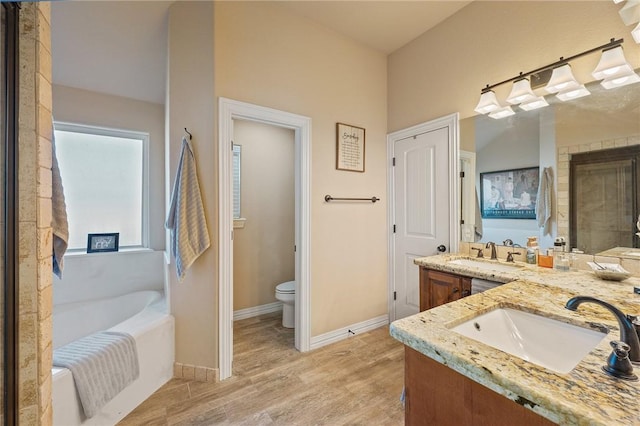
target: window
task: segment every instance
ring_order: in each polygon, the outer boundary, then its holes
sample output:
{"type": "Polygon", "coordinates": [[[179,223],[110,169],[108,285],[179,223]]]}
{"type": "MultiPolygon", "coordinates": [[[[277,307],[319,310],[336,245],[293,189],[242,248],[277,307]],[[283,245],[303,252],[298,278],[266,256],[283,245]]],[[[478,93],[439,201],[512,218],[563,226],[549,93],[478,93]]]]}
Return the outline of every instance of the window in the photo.
{"type": "Polygon", "coordinates": [[[69,226],[69,250],[85,250],[87,245],[87,234],[119,232],[120,247],[147,247],[147,192],[146,171],[148,144],[148,134],[63,123],[55,123],[56,154],[59,165],[65,197],[69,226]]]}
{"type": "Polygon", "coordinates": [[[241,184],[241,145],[234,144],[233,147],[233,219],[240,219],[241,184]]]}

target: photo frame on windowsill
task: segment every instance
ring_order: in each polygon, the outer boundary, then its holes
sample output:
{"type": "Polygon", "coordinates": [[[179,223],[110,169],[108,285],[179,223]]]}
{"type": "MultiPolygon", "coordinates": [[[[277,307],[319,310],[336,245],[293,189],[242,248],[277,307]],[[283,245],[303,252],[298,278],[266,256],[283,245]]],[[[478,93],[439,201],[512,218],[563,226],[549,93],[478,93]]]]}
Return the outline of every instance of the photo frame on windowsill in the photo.
{"type": "Polygon", "coordinates": [[[365,172],[365,129],[360,127],[342,123],[336,123],[336,169],[344,171],[365,172]]]}
{"type": "Polygon", "coordinates": [[[119,233],[99,233],[95,234],[88,234],[87,247],[87,253],[113,252],[117,252],[119,249],[119,233]]]}

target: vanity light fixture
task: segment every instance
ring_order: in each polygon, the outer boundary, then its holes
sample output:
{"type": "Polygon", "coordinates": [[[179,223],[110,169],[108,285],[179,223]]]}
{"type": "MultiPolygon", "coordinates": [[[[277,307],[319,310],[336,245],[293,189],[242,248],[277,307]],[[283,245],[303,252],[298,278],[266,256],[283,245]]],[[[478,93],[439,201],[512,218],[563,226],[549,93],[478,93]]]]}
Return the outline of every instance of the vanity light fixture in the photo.
{"type": "Polygon", "coordinates": [[[623,22],[626,26],[631,25],[635,23],[640,21],[640,0],[628,0],[624,7],[618,12],[623,22]]]}
{"type": "Polygon", "coordinates": [[[506,100],[511,104],[516,105],[525,102],[530,101],[536,98],[536,96],[532,90],[529,79],[525,78],[521,78],[521,79],[514,81],[512,89],[507,99],[506,100]]]}
{"type": "MultiPolygon", "coordinates": [[[[601,84],[608,89],[634,83],[640,82],[640,77],[626,60],[622,51],[621,43],[625,40],[612,38],[608,43],[577,54],[567,58],[561,57],[558,61],[525,73],[521,72],[519,75],[492,85],[488,85],[481,90],[481,96],[475,111],[481,114],[487,114],[491,117],[497,119],[506,117],[516,113],[510,106],[503,107],[498,100],[493,90],[494,88],[507,83],[513,83],[513,87],[506,101],[513,105],[519,105],[520,109],[528,111],[534,109],[541,108],[549,105],[545,98],[537,95],[532,90],[529,78],[535,77],[544,81],[542,76],[552,74],[544,90],[550,93],[556,93],[556,97],[563,101],[568,101],[589,95],[589,90],[574,78],[569,62],[577,58],[596,52],[602,51],[602,56],[598,65],[592,74],[596,79],[601,80],[601,84]]],[[[634,38],[640,40],[640,24],[634,31],[634,38]]],[[[637,4],[640,12],[640,0],[626,0],[637,4]]]]}
{"type": "Polygon", "coordinates": [[[535,99],[520,104],[519,107],[526,111],[528,111],[544,107],[549,105],[545,98],[542,96],[541,96],[534,98],[535,99]]]}
{"type": "Polygon", "coordinates": [[[592,74],[597,80],[604,80],[600,83],[607,89],[618,87],[638,82],[640,78],[634,71],[630,64],[626,60],[623,53],[622,46],[618,46],[604,50],[600,60],[596,68],[592,74]]]}
{"type": "Polygon", "coordinates": [[[502,108],[502,107],[498,101],[496,95],[492,90],[485,91],[487,92],[482,92],[480,100],[478,104],[475,109],[475,111],[481,114],[489,113],[502,108]]]}
{"type": "Polygon", "coordinates": [[[499,119],[503,118],[514,115],[516,114],[510,106],[506,106],[488,114],[490,118],[499,119]]]}
{"type": "Polygon", "coordinates": [[[580,83],[575,78],[572,72],[570,64],[566,63],[553,69],[551,77],[548,83],[545,87],[545,90],[550,93],[557,93],[561,91],[574,89],[580,87],[580,83]]]}
{"type": "Polygon", "coordinates": [[[590,95],[589,90],[583,85],[578,86],[580,87],[570,89],[560,92],[555,96],[562,101],[569,101],[590,95]]]}
{"type": "Polygon", "coordinates": [[[632,36],[636,43],[640,44],[640,23],[631,31],[632,36]]]}

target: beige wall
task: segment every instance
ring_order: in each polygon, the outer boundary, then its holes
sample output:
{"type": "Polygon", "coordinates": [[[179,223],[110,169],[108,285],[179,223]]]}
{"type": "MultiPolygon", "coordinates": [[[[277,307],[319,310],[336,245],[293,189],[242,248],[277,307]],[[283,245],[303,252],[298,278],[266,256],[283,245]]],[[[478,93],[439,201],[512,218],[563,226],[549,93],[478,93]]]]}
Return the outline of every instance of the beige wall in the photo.
{"type": "Polygon", "coordinates": [[[168,168],[166,188],[172,187],[180,151],[183,128],[187,127],[193,136],[192,143],[196,158],[198,176],[212,245],[196,261],[187,272],[183,282],[178,282],[175,271],[175,263],[172,258],[169,267],[169,298],[171,313],[176,317],[176,363],[207,367],[217,367],[217,327],[218,321],[217,272],[217,154],[214,135],[213,46],[213,6],[212,2],[180,1],[173,4],[169,10],[168,73],[167,97],[165,114],[166,132],[165,160],[168,168]]]}
{"type": "Polygon", "coordinates": [[[387,313],[386,186],[386,56],[304,18],[291,14],[274,3],[250,2],[215,2],[215,95],[309,116],[312,120],[311,217],[311,332],[313,336],[387,313]],[[366,172],[362,174],[335,170],[335,126],[338,121],[366,128],[366,172]],[[324,203],[324,194],[347,197],[380,197],[383,202],[355,204],[324,203]]]}
{"type": "Polygon", "coordinates": [[[51,175],[52,102],[50,36],[50,3],[23,3],[20,14],[19,151],[19,295],[19,425],[52,425],[51,382],[52,353],[52,284],[51,175]]]}
{"type": "MultiPolygon", "coordinates": [[[[566,113],[563,108],[556,111],[556,143],[558,147],[593,143],[603,141],[613,141],[626,138],[633,135],[640,135],[640,107],[636,104],[635,107],[628,110],[623,114],[604,112],[598,109],[592,110],[585,108],[578,113],[566,113]]],[[[618,92],[631,90],[640,91],[640,85],[632,87],[621,87],[618,92]]]]}
{"type": "Polygon", "coordinates": [[[233,310],[245,309],[275,302],[275,288],[279,283],[295,280],[295,258],[294,247],[295,225],[294,162],[294,130],[243,120],[234,120],[234,144],[241,145],[241,216],[246,219],[243,228],[234,230],[233,310]]]}
{"type": "MultiPolygon", "coordinates": [[[[561,56],[567,57],[606,43],[613,37],[625,39],[624,48],[627,59],[634,68],[640,67],[640,45],[635,43],[630,34],[632,28],[624,25],[618,13],[620,6],[610,1],[581,2],[569,1],[533,1],[495,2],[475,1],[447,20],[389,56],[389,97],[388,118],[389,130],[393,131],[456,111],[464,118],[475,115],[473,111],[479,99],[480,90],[487,84],[492,84],[555,61],[561,56]]],[[[592,54],[571,62],[574,74],[581,82],[593,81],[591,73],[599,60],[599,54],[592,54]]],[[[496,89],[497,98],[504,100],[511,86],[505,84],[496,89]]]]}
{"type": "Polygon", "coordinates": [[[149,191],[149,234],[150,248],[157,250],[163,250],[165,245],[164,216],[164,109],[163,105],[146,102],[58,85],[53,85],[53,111],[55,120],[65,122],[149,133],[149,169],[148,173],[149,191]]]}

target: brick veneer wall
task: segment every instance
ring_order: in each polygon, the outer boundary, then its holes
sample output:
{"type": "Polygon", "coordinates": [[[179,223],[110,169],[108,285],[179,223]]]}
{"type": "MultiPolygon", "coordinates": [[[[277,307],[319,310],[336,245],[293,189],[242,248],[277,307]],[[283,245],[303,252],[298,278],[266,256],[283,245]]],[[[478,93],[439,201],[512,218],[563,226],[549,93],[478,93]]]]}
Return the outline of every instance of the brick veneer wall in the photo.
{"type": "Polygon", "coordinates": [[[46,2],[23,2],[20,14],[20,32],[19,36],[20,52],[19,129],[19,283],[19,423],[26,425],[52,425],[52,379],[51,374],[52,352],[52,293],[51,164],[52,112],[50,26],[50,4],[46,2]]]}

